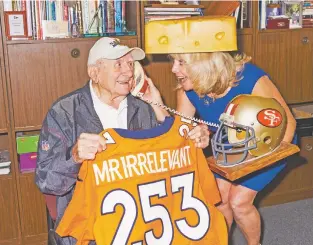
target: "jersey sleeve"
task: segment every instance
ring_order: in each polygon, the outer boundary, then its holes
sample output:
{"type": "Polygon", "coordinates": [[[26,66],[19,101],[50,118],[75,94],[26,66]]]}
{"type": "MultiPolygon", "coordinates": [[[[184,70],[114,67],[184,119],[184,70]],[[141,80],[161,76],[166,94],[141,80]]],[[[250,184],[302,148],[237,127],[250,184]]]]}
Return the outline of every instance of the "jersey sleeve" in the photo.
{"type": "Polygon", "coordinates": [[[209,168],[205,157],[201,149],[197,149],[198,161],[198,165],[199,181],[205,197],[206,201],[207,201],[212,204],[216,204],[222,201],[220,195],[215,178],[212,172],[209,168]]]}
{"type": "Polygon", "coordinates": [[[84,162],[79,172],[73,197],[65,211],[64,215],[61,220],[56,230],[56,232],[59,236],[64,237],[69,236],[74,237],[77,241],[77,245],[88,245],[90,241],[94,240],[94,238],[92,230],[95,218],[93,204],[90,200],[94,200],[93,194],[90,190],[89,183],[85,177],[87,172],[91,165],[86,162],[84,162]]]}

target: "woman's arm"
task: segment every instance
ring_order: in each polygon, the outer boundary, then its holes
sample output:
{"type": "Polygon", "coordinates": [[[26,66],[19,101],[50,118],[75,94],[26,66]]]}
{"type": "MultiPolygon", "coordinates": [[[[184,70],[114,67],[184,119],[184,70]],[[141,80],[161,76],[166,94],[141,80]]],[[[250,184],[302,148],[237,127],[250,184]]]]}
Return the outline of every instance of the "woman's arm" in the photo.
{"type": "Polygon", "coordinates": [[[280,93],[277,88],[273,83],[268,77],[269,76],[262,76],[257,82],[252,92],[253,95],[258,95],[260,96],[274,98],[281,104],[285,111],[287,116],[287,126],[285,135],[283,139],[283,141],[287,142],[291,142],[293,138],[296,127],[296,121],[293,116],[288,106],[280,93]]]}
{"type": "Polygon", "coordinates": [[[187,116],[193,117],[195,114],[196,110],[195,108],[190,101],[187,96],[184,90],[182,89],[178,89],[177,92],[177,111],[181,112],[182,113],[187,116]]]}
{"type": "MultiPolygon", "coordinates": [[[[195,146],[203,149],[209,146],[210,138],[210,133],[208,129],[207,125],[201,124],[199,125],[198,125],[189,132],[188,135],[195,143],[195,146]]],[[[195,114],[196,110],[186,95],[186,93],[182,90],[184,89],[180,89],[178,90],[177,91],[177,111],[178,111],[182,113],[186,116],[193,117],[195,114]]]]}

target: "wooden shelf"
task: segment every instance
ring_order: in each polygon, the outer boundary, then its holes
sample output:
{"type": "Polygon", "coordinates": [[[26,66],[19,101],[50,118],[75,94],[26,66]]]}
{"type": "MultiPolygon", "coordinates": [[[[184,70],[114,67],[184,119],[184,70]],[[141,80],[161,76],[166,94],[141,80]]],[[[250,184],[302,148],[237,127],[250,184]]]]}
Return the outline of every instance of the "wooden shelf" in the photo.
{"type": "Polygon", "coordinates": [[[0,134],[4,134],[8,133],[8,130],[6,129],[0,129],[0,134]]]}
{"type": "Polygon", "coordinates": [[[305,102],[303,101],[299,102],[293,101],[289,101],[291,102],[287,103],[288,106],[297,105],[305,105],[309,103],[313,103],[313,100],[310,100],[305,102]]]}
{"type": "Polygon", "coordinates": [[[23,173],[19,171],[19,176],[31,176],[36,177],[34,176],[35,174],[35,170],[32,172],[27,172],[23,173]]]}
{"type": "Polygon", "coordinates": [[[313,30],[313,28],[296,28],[292,29],[268,29],[258,30],[259,35],[261,33],[270,33],[285,32],[295,31],[296,33],[296,31],[307,30],[313,30]]]}
{"type": "MultiPolygon", "coordinates": [[[[79,42],[89,40],[96,40],[100,38],[101,37],[84,37],[82,38],[61,38],[42,40],[7,40],[6,43],[7,45],[24,44],[31,44],[50,43],[59,43],[74,42],[72,41],[79,42]]],[[[139,36],[135,35],[130,35],[128,36],[106,36],[108,37],[117,38],[121,40],[129,40],[133,39],[137,40],[139,36]]]]}
{"type": "Polygon", "coordinates": [[[15,127],[15,132],[20,132],[33,131],[40,130],[42,126],[40,125],[38,125],[36,126],[19,127],[15,127]]]}
{"type": "Polygon", "coordinates": [[[0,180],[11,179],[12,179],[12,173],[11,173],[4,175],[0,175],[0,180]]]}
{"type": "Polygon", "coordinates": [[[240,35],[249,34],[253,34],[253,28],[243,28],[241,29],[237,29],[238,34],[240,35]]]}
{"type": "Polygon", "coordinates": [[[194,5],[178,4],[147,4],[145,5],[144,6],[144,7],[161,8],[204,8],[204,6],[202,5],[194,5]]]}

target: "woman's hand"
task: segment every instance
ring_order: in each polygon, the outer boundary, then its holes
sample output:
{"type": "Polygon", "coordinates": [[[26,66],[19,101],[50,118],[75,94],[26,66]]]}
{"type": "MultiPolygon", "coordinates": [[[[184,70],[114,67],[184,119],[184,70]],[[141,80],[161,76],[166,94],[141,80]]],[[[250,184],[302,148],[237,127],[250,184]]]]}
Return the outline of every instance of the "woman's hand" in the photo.
{"type": "Polygon", "coordinates": [[[164,109],[159,105],[163,105],[163,103],[159,90],[156,88],[151,79],[146,76],[145,75],[145,79],[148,83],[148,87],[145,93],[141,99],[145,100],[144,101],[148,100],[148,102],[155,102],[151,104],[151,105],[156,115],[158,122],[162,122],[166,119],[164,118],[171,115],[164,109]],[[153,104],[155,103],[159,104],[157,105],[153,104]]]}
{"type": "Polygon", "coordinates": [[[189,138],[193,140],[195,142],[195,146],[199,148],[205,148],[209,145],[210,141],[210,131],[208,130],[208,126],[204,124],[199,124],[201,125],[198,125],[194,128],[188,133],[189,138]]]}
{"type": "Polygon", "coordinates": [[[148,78],[145,74],[145,79],[148,83],[148,87],[144,95],[143,96],[144,99],[155,102],[161,103],[163,106],[163,102],[159,91],[154,84],[150,78],[148,78]]]}

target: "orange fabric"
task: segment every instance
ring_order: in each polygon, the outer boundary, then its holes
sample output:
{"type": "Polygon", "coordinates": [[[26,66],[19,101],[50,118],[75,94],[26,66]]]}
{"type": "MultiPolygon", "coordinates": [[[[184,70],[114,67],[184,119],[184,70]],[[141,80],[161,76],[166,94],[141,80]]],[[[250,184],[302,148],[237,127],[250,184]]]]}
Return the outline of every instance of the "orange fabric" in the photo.
{"type": "Polygon", "coordinates": [[[155,245],[160,244],[187,245],[192,244],[215,245],[228,245],[228,237],[226,224],[223,215],[216,209],[215,204],[221,201],[215,179],[207,164],[201,149],[196,148],[193,142],[185,137],[187,132],[193,127],[177,117],[169,131],[157,137],[146,139],[136,139],[124,138],[111,129],[105,130],[100,134],[105,134],[108,141],[107,149],[96,156],[95,160],[84,162],[79,173],[79,178],[83,181],[77,181],[74,195],[56,231],[61,236],[74,236],[78,241],[77,245],[86,244],[91,240],[95,240],[98,245],[117,244],[155,245]]]}

